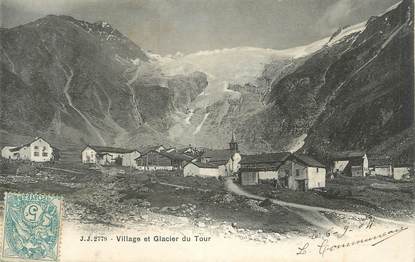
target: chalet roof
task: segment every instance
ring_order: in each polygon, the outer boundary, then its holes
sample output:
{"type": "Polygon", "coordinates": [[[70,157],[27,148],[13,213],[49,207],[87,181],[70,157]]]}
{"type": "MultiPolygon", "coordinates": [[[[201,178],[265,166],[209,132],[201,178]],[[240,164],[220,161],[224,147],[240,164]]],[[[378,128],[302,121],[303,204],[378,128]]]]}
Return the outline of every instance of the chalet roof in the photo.
{"type": "Polygon", "coordinates": [[[273,163],[263,163],[247,164],[243,164],[240,169],[240,171],[251,171],[255,172],[260,171],[277,171],[283,163],[284,162],[277,162],[273,163]]]}
{"type": "Polygon", "coordinates": [[[136,160],[142,158],[148,154],[151,153],[155,153],[166,157],[172,160],[179,161],[192,161],[194,158],[190,156],[183,154],[182,154],[175,152],[167,152],[163,151],[159,152],[155,150],[151,150],[147,152],[143,154],[142,154],[134,160],[136,160]]]}
{"type": "Polygon", "coordinates": [[[176,152],[165,152],[163,151],[158,153],[169,158],[173,160],[180,161],[190,161],[194,159],[194,158],[190,156],[185,154],[181,154],[176,152]]]}
{"type": "Polygon", "coordinates": [[[293,154],[292,156],[304,164],[310,167],[318,167],[325,168],[325,165],[321,163],[315,159],[308,155],[302,154],[293,154]]]}
{"type": "Polygon", "coordinates": [[[31,141],[31,142],[25,144],[19,145],[21,146],[14,147],[8,150],[11,152],[15,152],[18,151],[23,148],[26,147],[30,146],[32,143],[40,139],[44,140],[45,142],[49,144],[46,140],[41,137],[36,137],[36,138],[31,141]]]}
{"type": "Polygon", "coordinates": [[[194,165],[200,168],[209,168],[213,169],[214,167],[214,169],[218,168],[219,165],[217,164],[208,163],[204,163],[198,161],[194,162],[190,162],[185,165],[191,164],[195,164],[194,165]]]}
{"type": "Polygon", "coordinates": [[[269,163],[282,162],[286,160],[290,155],[292,153],[288,152],[278,152],[276,153],[266,153],[251,155],[241,155],[241,165],[245,164],[262,163],[269,163]]]}
{"type": "Polygon", "coordinates": [[[368,161],[369,167],[381,166],[385,166],[393,164],[392,163],[392,159],[390,156],[386,155],[369,155],[368,157],[368,161]]]}
{"type": "Polygon", "coordinates": [[[363,151],[344,151],[342,152],[334,152],[330,154],[330,158],[333,160],[349,160],[353,158],[363,158],[363,157],[366,153],[363,151]]]}
{"type": "Polygon", "coordinates": [[[208,150],[203,153],[202,157],[205,158],[209,158],[209,162],[211,162],[226,163],[235,153],[235,151],[228,149],[224,149],[220,150],[208,150]]]}
{"type": "MultiPolygon", "coordinates": [[[[153,146],[147,146],[140,149],[139,148],[139,152],[142,154],[145,154],[151,151],[157,151],[160,147],[164,148],[165,147],[162,145],[155,145],[153,146]]],[[[166,149],[162,149],[164,150],[166,149]]]]}
{"type": "Polygon", "coordinates": [[[184,153],[189,150],[193,150],[191,149],[193,148],[187,147],[183,148],[179,148],[175,150],[177,151],[175,152],[184,153]]]}
{"type": "Polygon", "coordinates": [[[303,154],[292,154],[289,152],[280,152],[276,153],[267,153],[252,155],[241,155],[241,171],[269,171],[278,170],[281,165],[289,158],[293,158],[296,160],[309,167],[320,167],[324,168],[326,166],[313,158],[307,155],[303,154]]]}
{"type": "Polygon", "coordinates": [[[21,145],[23,146],[14,147],[9,149],[10,152],[14,152],[18,151],[22,148],[26,146],[27,145],[21,145]]]}
{"type": "Polygon", "coordinates": [[[130,153],[138,150],[134,149],[129,149],[113,147],[103,146],[91,145],[86,146],[89,147],[96,151],[98,153],[130,153]]]}

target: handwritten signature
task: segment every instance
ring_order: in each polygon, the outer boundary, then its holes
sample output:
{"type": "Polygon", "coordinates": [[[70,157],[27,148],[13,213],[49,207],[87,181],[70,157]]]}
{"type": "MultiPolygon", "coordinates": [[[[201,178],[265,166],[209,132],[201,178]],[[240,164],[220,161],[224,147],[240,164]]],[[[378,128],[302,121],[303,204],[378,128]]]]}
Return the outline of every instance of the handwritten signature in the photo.
{"type": "MultiPolygon", "coordinates": [[[[329,240],[326,238],[322,239],[322,242],[316,246],[319,248],[319,254],[323,256],[327,252],[329,252],[344,248],[358,245],[369,242],[375,240],[379,240],[371,245],[371,246],[375,246],[380,243],[398,234],[403,231],[408,229],[408,227],[401,227],[394,230],[386,231],[377,235],[372,236],[367,238],[365,238],[350,242],[346,242],[341,244],[333,245],[329,246],[329,240]]],[[[307,254],[307,249],[308,249],[310,245],[308,242],[303,246],[298,248],[297,256],[298,255],[302,255],[307,254]]],[[[347,233],[347,228],[346,230],[343,234],[343,237],[346,231],[347,233]]]]}

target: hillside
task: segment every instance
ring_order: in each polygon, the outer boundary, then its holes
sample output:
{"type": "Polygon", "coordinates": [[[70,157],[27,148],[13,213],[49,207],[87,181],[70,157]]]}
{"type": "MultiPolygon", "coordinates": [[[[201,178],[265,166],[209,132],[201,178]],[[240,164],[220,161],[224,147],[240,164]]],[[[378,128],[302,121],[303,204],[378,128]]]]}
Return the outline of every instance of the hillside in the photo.
{"type": "Polygon", "coordinates": [[[364,149],[369,151],[383,148],[395,157],[407,159],[414,144],[413,134],[411,140],[409,131],[413,122],[413,15],[413,7],[410,1],[403,1],[399,6],[377,17],[371,17],[365,25],[365,29],[324,48],[310,58],[293,73],[288,75],[274,85],[268,101],[270,109],[263,113],[265,121],[268,126],[264,131],[271,141],[277,141],[284,137],[294,137],[303,135],[305,139],[301,151],[306,151],[322,159],[331,151],[336,150],[364,149]],[[394,143],[390,140],[404,140],[403,135],[408,143],[394,143]],[[388,146],[381,144],[388,143],[388,146]]]}
{"type": "Polygon", "coordinates": [[[206,76],[200,72],[185,76],[164,78],[149,70],[149,59],[143,50],[106,22],[89,23],[66,16],[55,16],[51,15],[30,23],[10,29],[0,30],[1,48],[0,52],[1,62],[1,131],[11,134],[33,136],[41,136],[63,143],[126,144],[133,135],[141,132],[153,137],[158,132],[163,133],[168,125],[170,116],[184,99],[192,99],[202,91],[206,85],[206,76]]]}
{"type": "MultiPolygon", "coordinates": [[[[382,152],[391,154],[397,162],[413,161],[413,150],[414,146],[413,129],[414,110],[413,97],[414,86],[413,71],[413,6],[411,1],[404,1],[397,8],[377,17],[370,18],[365,29],[356,39],[349,50],[341,55],[339,59],[329,67],[326,77],[326,83],[320,92],[330,94],[324,101],[326,106],[313,125],[305,142],[304,150],[323,156],[327,151],[342,149],[364,149],[370,152],[379,147],[386,149],[382,152]],[[395,144],[388,147],[382,145],[395,139],[395,144]],[[407,138],[407,143],[398,143],[403,137],[407,138]]],[[[317,100],[322,100],[320,95],[317,100]]]]}
{"type": "Polygon", "coordinates": [[[42,136],[59,144],[78,145],[89,143],[135,147],[150,144],[183,145],[191,144],[208,147],[224,148],[234,130],[243,152],[284,151],[301,151],[309,153],[324,161],[329,151],[359,149],[390,154],[399,162],[409,161],[413,155],[414,138],[413,125],[413,7],[410,1],[406,0],[383,13],[358,24],[341,28],[332,35],[308,45],[282,50],[242,47],[198,52],[186,55],[162,56],[143,50],[106,22],[89,23],[66,16],[49,16],[18,27],[0,30],[1,48],[1,143],[15,141],[15,137],[42,136]]]}

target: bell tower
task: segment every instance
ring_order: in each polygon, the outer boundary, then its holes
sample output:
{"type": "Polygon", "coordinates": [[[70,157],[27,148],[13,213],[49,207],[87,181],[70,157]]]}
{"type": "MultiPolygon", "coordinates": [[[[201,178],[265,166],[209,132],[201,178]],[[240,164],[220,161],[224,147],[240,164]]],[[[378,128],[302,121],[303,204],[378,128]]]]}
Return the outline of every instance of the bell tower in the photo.
{"type": "Polygon", "coordinates": [[[232,130],[232,136],[231,140],[229,144],[229,149],[233,151],[238,151],[238,143],[236,142],[234,133],[232,130]]]}

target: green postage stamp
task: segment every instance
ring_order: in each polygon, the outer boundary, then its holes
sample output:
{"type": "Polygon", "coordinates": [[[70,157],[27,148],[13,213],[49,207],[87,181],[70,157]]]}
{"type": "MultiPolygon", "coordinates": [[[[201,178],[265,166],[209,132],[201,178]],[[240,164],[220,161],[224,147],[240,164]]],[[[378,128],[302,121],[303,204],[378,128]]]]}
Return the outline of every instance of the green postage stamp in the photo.
{"type": "Polygon", "coordinates": [[[59,257],[59,248],[61,232],[62,198],[57,196],[37,194],[6,193],[4,201],[3,243],[2,252],[2,259],[7,261],[58,261],[59,257]]]}

